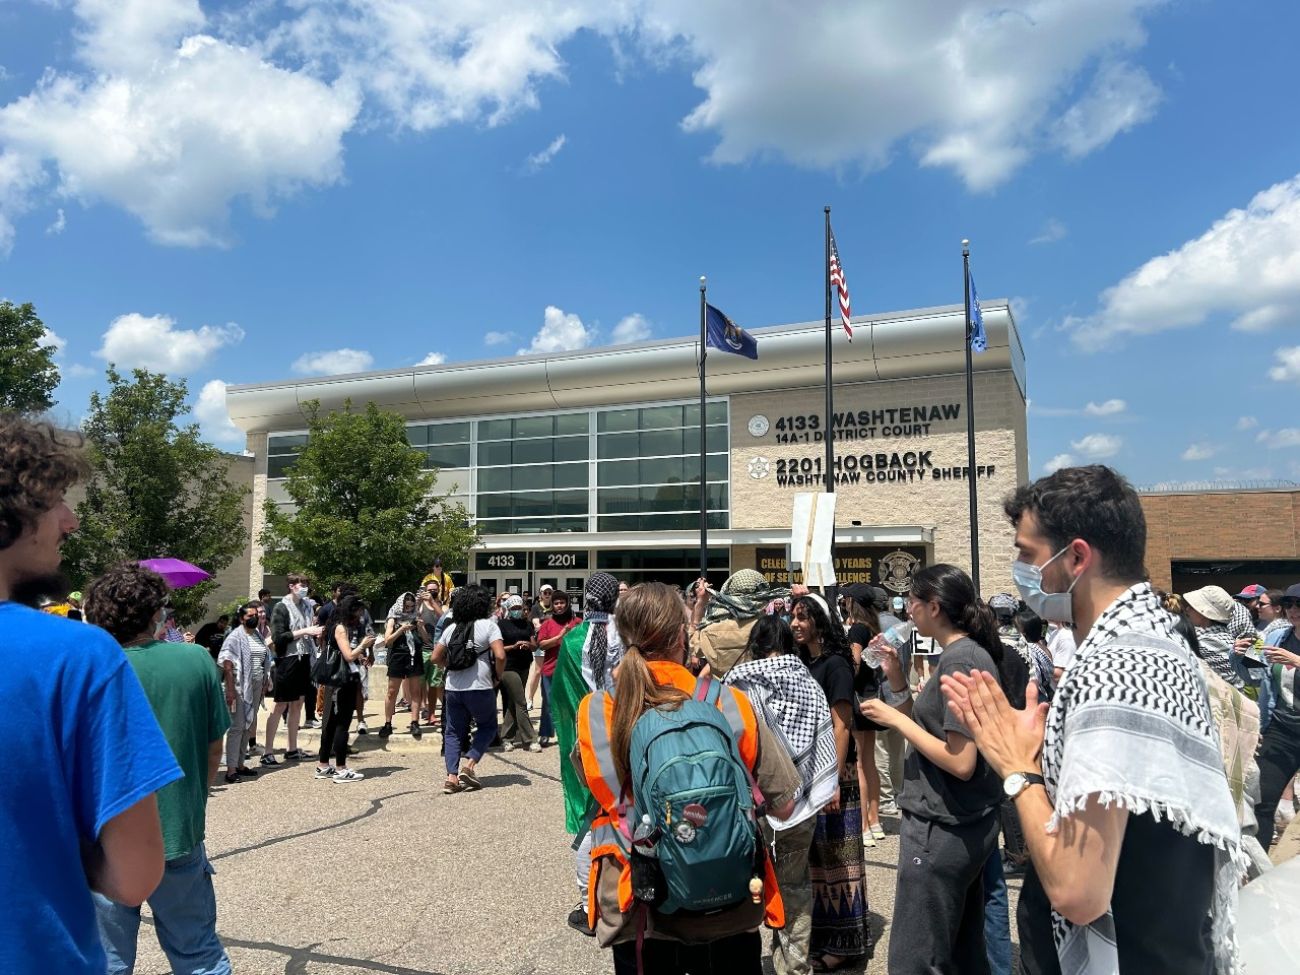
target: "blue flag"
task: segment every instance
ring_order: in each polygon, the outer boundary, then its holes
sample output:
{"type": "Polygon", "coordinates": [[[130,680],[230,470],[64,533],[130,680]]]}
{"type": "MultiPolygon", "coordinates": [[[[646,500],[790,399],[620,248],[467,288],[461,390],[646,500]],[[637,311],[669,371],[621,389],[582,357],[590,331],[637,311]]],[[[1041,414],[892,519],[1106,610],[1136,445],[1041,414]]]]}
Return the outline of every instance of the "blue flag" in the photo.
{"type": "Polygon", "coordinates": [[[707,345],[729,353],[743,355],[755,360],[758,358],[758,345],[755,338],[737,325],[720,310],[711,305],[707,305],[707,345]]]}
{"type": "Polygon", "coordinates": [[[981,353],[987,350],[987,337],[983,321],[982,311],[977,294],[973,275],[969,275],[971,318],[970,345],[972,352],[981,353]]]}

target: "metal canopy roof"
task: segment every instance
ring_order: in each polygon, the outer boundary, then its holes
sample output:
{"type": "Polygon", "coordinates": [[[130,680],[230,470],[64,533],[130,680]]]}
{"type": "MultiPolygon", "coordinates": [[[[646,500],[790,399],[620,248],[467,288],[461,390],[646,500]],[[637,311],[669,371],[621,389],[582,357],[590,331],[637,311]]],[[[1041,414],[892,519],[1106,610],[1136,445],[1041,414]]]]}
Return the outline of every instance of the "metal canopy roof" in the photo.
{"type": "MultiPolygon", "coordinates": [[[[348,398],[355,404],[373,403],[411,419],[433,419],[576,408],[691,397],[698,393],[697,367],[698,338],[682,338],[587,350],[402,368],[394,370],[227,387],[227,406],[233,422],[246,432],[302,428],[305,402],[317,399],[324,410],[341,409],[348,398]]],[[[948,306],[854,318],[855,341],[847,343],[837,320],[833,322],[836,383],[903,379],[964,371],[964,307],[948,306]]],[[[752,329],[761,347],[758,361],[715,351],[708,356],[708,389],[713,396],[821,384],[824,371],[824,322],[816,322],[752,329]]],[[[976,371],[1012,370],[1023,396],[1026,388],[1024,354],[1008,303],[1004,299],[981,302],[989,350],[973,357],[976,371]]]]}

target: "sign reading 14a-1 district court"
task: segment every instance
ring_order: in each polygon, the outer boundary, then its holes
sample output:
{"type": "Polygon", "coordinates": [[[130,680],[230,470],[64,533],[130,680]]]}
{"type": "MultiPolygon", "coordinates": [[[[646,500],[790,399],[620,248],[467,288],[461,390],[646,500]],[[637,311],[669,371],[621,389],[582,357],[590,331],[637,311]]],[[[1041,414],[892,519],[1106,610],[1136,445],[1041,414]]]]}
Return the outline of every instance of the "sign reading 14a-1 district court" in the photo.
{"type": "MultiPolygon", "coordinates": [[[[960,402],[920,404],[834,413],[835,454],[833,468],[836,484],[887,483],[910,485],[932,481],[964,480],[972,475],[963,449],[958,456],[947,456],[932,449],[902,449],[911,445],[897,443],[900,438],[927,438],[943,428],[947,431],[960,430],[964,407],[960,402]]],[[[771,417],[759,413],[752,416],[745,427],[751,436],[783,449],[779,458],[756,456],[748,461],[748,474],[755,480],[772,477],[780,488],[813,488],[825,482],[825,460],[820,447],[826,436],[823,418],[814,412],[771,417]]],[[[976,465],[972,476],[978,478],[992,477],[997,469],[991,465],[976,465]]]]}

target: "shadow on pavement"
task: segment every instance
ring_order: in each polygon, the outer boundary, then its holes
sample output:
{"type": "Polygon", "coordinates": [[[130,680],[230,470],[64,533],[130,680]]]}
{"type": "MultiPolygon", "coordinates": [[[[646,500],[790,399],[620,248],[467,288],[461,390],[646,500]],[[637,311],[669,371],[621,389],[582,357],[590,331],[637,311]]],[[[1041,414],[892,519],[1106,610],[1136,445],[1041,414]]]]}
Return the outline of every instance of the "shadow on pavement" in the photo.
{"type": "MultiPolygon", "coordinates": [[[[268,839],[252,845],[227,851],[210,856],[209,860],[214,862],[238,855],[263,849],[281,843],[330,830],[371,817],[380,811],[386,801],[407,795],[416,794],[418,790],[405,791],[370,800],[368,808],[359,814],[334,822],[302,831],[268,839]]],[[[385,971],[391,969],[375,969],[385,971]]]]}

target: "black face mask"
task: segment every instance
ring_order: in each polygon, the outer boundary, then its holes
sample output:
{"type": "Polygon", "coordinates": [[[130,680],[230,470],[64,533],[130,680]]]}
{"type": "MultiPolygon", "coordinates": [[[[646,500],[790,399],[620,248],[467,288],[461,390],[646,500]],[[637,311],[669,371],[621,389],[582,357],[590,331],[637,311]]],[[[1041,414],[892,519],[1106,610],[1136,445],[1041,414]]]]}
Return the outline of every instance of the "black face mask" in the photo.
{"type": "Polygon", "coordinates": [[[258,617],[251,617],[249,618],[245,618],[242,622],[244,627],[251,630],[257,628],[258,622],[258,617]]]}

